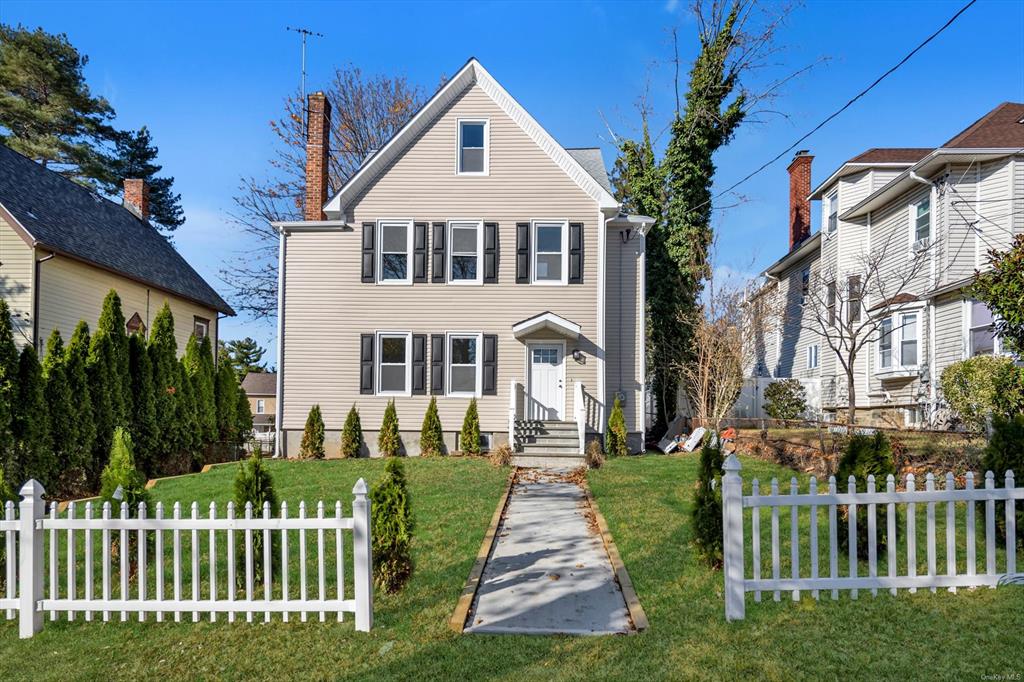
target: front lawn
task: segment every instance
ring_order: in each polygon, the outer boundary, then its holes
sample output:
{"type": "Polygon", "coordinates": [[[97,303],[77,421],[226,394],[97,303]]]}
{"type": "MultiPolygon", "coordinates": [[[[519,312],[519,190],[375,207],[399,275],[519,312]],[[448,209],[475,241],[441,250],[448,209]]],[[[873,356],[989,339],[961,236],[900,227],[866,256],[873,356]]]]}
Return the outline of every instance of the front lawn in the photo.
{"type": "MultiPolygon", "coordinates": [[[[689,513],[696,467],[695,456],[650,456],[613,460],[588,478],[650,620],[650,629],[641,635],[606,637],[456,636],[447,624],[508,474],[480,460],[450,459],[406,461],[417,525],[414,555],[416,570],[411,584],[398,597],[376,595],[375,629],[370,634],[354,633],[350,617],[343,623],[124,623],[49,623],[33,640],[19,641],[14,623],[0,623],[0,678],[198,678],[465,679],[630,679],[760,677],[771,679],[971,677],[1022,671],[1024,588],[872,597],[863,591],[859,600],[782,602],[748,603],[746,622],[728,624],[723,620],[722,576],[697,564],[689,545],[689,513]]],[[[271,463],[280,496],[289,502],[342,499],[348,505],[354,480],[363,475],[371,484],[383,472],[381,460],[271,463]]],[[[228,500],[235,468],[228,466],[204,474],[161,483],[152,492],[163,502],[228,500]]],[[[744,458],[744,477],[789,479],[793,472],[761,461],[744,458]]]]}

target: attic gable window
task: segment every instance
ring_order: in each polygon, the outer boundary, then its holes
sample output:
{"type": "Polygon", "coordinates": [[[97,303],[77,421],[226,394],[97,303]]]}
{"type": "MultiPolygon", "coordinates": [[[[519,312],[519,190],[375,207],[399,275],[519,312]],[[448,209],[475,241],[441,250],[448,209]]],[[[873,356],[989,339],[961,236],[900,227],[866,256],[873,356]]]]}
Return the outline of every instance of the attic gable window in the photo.
{"type": "Polygon", "coordinates": [[[488,152],[489,130],[489,120],[459,120],[458,122],[458,150],[457,171],[458,175],[487,175],[489,170],[488,152]]]}
{"type": "Polygon", "coordinates": [[[197,339],[203,339],[209,335],[210,320],[199,316],[194,316],[194,326],[193,333],[197,339]]]}

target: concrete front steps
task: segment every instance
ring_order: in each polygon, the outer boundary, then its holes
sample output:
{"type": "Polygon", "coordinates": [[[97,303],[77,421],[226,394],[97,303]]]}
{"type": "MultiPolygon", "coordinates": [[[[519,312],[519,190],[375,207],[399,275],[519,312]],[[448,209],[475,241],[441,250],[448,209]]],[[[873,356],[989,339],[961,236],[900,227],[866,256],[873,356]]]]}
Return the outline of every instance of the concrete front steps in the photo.
{"type": "Polygon", "coordinates": [[[521,451],[515,454],[514,465],[522,467],[547,468],[574,468],[584,464],[584,458],[579,452],[578,430],[575,422],[557,421],[525,421],[520,424],[520,435],[521,451]]]}

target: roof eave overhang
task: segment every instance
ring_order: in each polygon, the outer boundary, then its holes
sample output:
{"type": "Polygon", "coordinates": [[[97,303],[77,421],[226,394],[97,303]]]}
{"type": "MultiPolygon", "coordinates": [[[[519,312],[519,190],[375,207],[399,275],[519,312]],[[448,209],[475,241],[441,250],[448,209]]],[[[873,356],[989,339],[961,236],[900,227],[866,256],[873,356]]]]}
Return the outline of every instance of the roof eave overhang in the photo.
{"type": "Polygon", "coordinates": [[[921,184],[912,176],[927,177],[952,160],[962,158],[981,161],[994,159],[1019,153],[1021,149],[1009,148],[938,148],[910,167],[883,187],[871,194],[863,200],[839,216],[840,220],[847,221],[864,216],[868,213],[880,208],[915,185],[921,184]]]}
{"type": "Polygon", "coordinates": [[[606,224],[608,228],[619,229],[627,228],[636,230],[638,234],[646,236],[656,221],[652,217],[641,215],[619,213],[616,217],[610,218],[606,224]]]}
{"type": "Polygon", "coordinates": [[[271,225],[277,233],[329,231],[350,231],[354,228],[344,220],[323,220],[319,221],[277,221],[271,222],[271,225]]]}
{"type": "Polygon", "coordinates": [[[808,237],[797,249],[791,251],[777,261],[766,269],[763,274],[769,277],[774,277],[785,270],[793,264],[802,260],[819,248],[821,236],[820,231],[808,237]]]}
{"type": "Polygon", "coordinates": [[[503,111],[519,125],[527,134],[581,189],[595,200],[602,211],[618,210],[620,204],[562,147],[539,124],[489,73],[475,58],[471,58],[445,85],[441,87],[413,117],[382,147],[368,159],[323,208],[324,213],[331,219],[341,219],[350,203],[359,196],[387,165],[396,159],[404,148],[442,112],[458,93],[475,84],[479,85],[503,111]]]}
{"type": "Polygon", "coordinates": [[[843,177],[865,170],[869,170],[873,168],[906,168],[912,165],[912,162],[896,162],[878,163],[856,162],[858,163],[847,162],[842,165],[831,175],[814,189],[808,197],[808,200],[816,200],[821,199],[834,182],[843,177]]]}
{"type": "Polygon", "coordinates": [[[513,336],[518,339],[522,339],[542,331],[548,331],[569,339],[578,339],[581,333],[581,326],[554,313],[546,312],[512,325],[513,336]]]}

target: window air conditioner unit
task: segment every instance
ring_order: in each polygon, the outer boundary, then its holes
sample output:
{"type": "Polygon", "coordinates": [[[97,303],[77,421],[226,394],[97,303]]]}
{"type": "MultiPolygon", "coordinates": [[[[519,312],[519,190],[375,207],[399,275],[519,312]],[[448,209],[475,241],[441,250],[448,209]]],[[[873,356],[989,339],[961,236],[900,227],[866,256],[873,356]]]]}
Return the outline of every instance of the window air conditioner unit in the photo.
{"type": "Polygon", "coordinates": [[[930,239],[926,237],[926,238],[919,239],[914,242],[912,248],[914,253],[920,253],[924,251],[929,247],[930,243],[930,239]]]}

